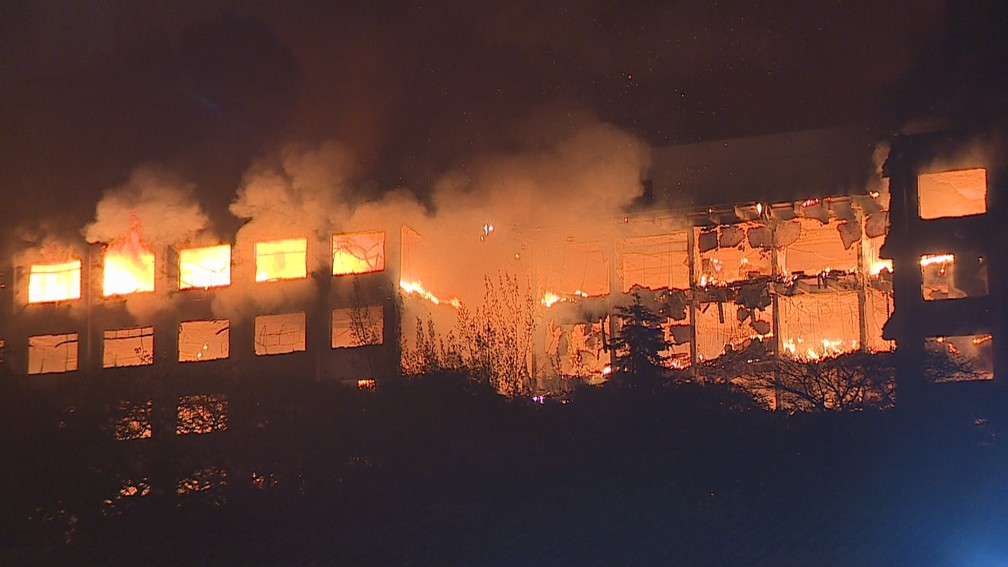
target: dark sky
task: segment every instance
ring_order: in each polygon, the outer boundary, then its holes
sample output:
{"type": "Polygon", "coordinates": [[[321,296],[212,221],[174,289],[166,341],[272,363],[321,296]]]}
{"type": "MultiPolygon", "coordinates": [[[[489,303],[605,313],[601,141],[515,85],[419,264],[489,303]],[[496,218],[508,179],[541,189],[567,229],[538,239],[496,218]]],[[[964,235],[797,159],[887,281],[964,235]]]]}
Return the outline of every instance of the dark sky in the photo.
{"type": "Polygon", "coordinates": [[[121,183],[138,163],[160,163],[198,184],[200,199],[213,215],[224,211],[251,160],[286,143],[337,139],[354,149],[360,182],[379,191],[402,184],[422,194],[439,174],[481,153],[534,145],[539,130],[561,124],[571,116],[590,114],[660,145],[858,123],[889,133],[914,120],[938,115],[968,127],[1006,119],[1007,46],[1001,29],[1008,21],[1001,3],[924,0],[881,2],[735,1],[541,2],[537,1],[401,3],[306,2],[100,1],[82,2],[10,1],[0,4],[0,55],[3,141],[0,176],[7,217],[47,215],[69,222],[87,220],[103,190],[121,183]]]}

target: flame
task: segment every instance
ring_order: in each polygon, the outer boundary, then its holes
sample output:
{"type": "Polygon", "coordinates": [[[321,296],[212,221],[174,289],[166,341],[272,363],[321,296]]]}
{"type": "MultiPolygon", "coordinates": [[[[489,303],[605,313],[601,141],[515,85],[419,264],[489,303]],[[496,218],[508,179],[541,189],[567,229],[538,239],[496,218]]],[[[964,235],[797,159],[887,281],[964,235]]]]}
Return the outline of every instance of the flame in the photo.
{"type": "Polygon", "coordinates": [[[179,289],[206,288],[230,285],[231,251],[229,244],[214,246],[179,250],[179,289]]]}
{"type": "Polygon", "coordinates": [[[424,288],[422,282],[418,281],[408,281],[402,280],[399,287],[408,295],[415,295],[427,300],[436,305],[446,304],[458,309],[462,308],[462,303],[458,298],[454,297],[446,299],[440,299],[432,293],[424,288]]]}
{"type": "Polygon", "coordinates": [[[125,238],[113,242],[107,245],[104,258],[103,295],[107,297],[114,295],[129,294],[140,292],[154,292],[155,256],[153,252],[141,239],[135,220],[131,223],[129,235],[125,238]]]}
{"type": "Polygon", "coordinates": [[[992,334],[986,334],[984,335],[979,335],[973,336],[971,340],[973,345],[978,345],[986,343],[992,341],[992,334]]]}
{"type": "Polygon", "coordinates": [[[853,351],[858,349],[859,345],[857,340],[846,341],[842,339],[820,339],[817,345],[811,346],[806,343],[803,338],[792,338],[787,339],[782,342],[783,354],[799,360],[811,361],[815,361],[853,351]],[[804,348],[803,352],[799,353],[800,348],[804,348]]]}
{"type": "Polygon", "coordinates": [[[336,234],[332,238],[333,261],[332,270],[332,275],[344,275],[361,274],[384,271],[385,267],[385,257],[384,253],[385,233],[381,231],[336,234]]]}
{"type": "Polygon", "coordinates": [[[870,268],[870,274],[873,276],[877,276],[884,270],[893,273],[893,264],[892,260],[886,259],[880,259],[872,262],[870,268]]]}
{"type": "Polygon", "coordinates": [[[558,302],[562,300],[558,295],[551,291],[547,291],[543,296],[541,300],[541,304],[548,308],[558,302]]]}
{"type": "Polygon", "coordinates": [[[941,254],[939,255],[922,255],[920,261],[920,265],[922,268],[930,265],[939,264],[954,264],[954,254],[941,254]]]}
{"type": "Polygon", "coordinates": [[[544,307],[548,308],[557,303],[564,302],[576,302],[578,298],[587,298],[591,296],[588,293],[578,289],[568,296],[561,296],[551,290],[545,292],[540,302],[544,307]]]}
{"type": "Polygon", "coordinates": [[[77,299],[81,298],[81,260],[73,260],[68,262],[54,264],[32,265],[30,269],[28,292],[28,303],[35,303],[77,299]]]}

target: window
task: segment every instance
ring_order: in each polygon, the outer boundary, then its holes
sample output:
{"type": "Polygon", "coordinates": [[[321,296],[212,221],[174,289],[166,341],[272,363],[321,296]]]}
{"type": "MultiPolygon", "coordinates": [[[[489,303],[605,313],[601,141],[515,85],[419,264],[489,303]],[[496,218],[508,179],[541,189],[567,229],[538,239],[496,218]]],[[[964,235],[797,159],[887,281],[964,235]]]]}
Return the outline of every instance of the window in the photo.
{"type": "Polygon", "coordinates": [[[920,219],[930,219],[967,216],[987,213],[987,171],[982,168],[974,168],[922,174],[918,176],[918,205],[920,219]]]}
{"type": "Polygon", "coordinates": [[[385,233],[380,231],[336,234],[332,238],[332,253],[333,257],[332,274],[337,275],[359,274],[384,271],[385,267],[385,252],[384,247],[385,233]]]}
{"type": "Polygon", "coordinates": [[[206,289],[212,287],[226,286],[230,284],[231,256],[231,245],[223,245],[179,250],[179,290],[198,288],[206,289]]]}
{"type": "Polygon", "coordinates": [[[32,375],[36,374],[57,373],[76,371],[78,367],[78,334],[73,332],[68,334],[34,336],[29,338],[28,369],[28,374],[32,375]]]}
{"type": "Polygon", "coordinates": [[[229,358],[229,333],[230,329],[228,320],[209,320],[207,321],[188,321],[180,323],[179,334],[179,362],[194,362],[229,358]]]}
{"type": "Polygon", "coordinates": [[[219,394],[199,394],[180,397],[177,408],[177,422],[176,435],[199,434],[205,434],[217,431],[226,431],[228,424],[228,400],[226,396],[219,394]]]}
{"type": "Polygon", "coordinates": [[[110,244],[106,249],[104,257],[103,290],[104,297],[142,292],[151,292],[155,290],[155,254],[145,246],[137,234],[133,233],[129,239],[110,244]]]}
{"type": "Polygon", "coordinates": [[[153,404],[152,399],[139,403],[124,401],[120,402],[119,409],[119,417],[115,424],[115,438],[120,441],[151,438],[152,434],[151,416],[153,404]]]}
{"type": "Polygon", "coordinates": [[[108,330],[104,332],[103,347],[103,368],[136,366],[153,364],[154,360],[153,341],[153,327],[141,327],[116,330],[108,330]]]}
{"type": "Polygon", "coordinates": [[[925,339],[925,374],[934,382],[949,382],[987,380],[994,379],[993,364],[993,337],[989,334],[929,337],[925,339]]]}
{"type": "Polygon", "coordinates": [[[332,332],[331,341],[332,348],[344,348],[383,344],[384,313],[382,305],[356,308],[342,308],[334,309],[332,313],[332,332]]]}
{"type": "Polygon", "coordinates": [[[37,265],[32,265],[30,269],[28,289],[28,303],[51,302],[81,298],[81,260],[74,260],[69,262],[53,264],[37,265]]]}
{"type": "Polygon", "coordinates": [[[306,342],[305,335],[305,312],[256,316],[255,321],[255,342],[254,346],[256,355],[271,355],[305,351],[306,342]]]}
{"type": "Polygon", "coordinates": [[[986,296],[988,292],[987,268],[983,257],[973,255],[935,254],[922,256],[920,260],[922,282],[921,287],[923,299],[929,301],[986,296]]]}
{"type": "Polygon", "coordinates": [[[307,276],[306,262],[307,242],[306,238],[292,239],[255,243],[256,265],[256,281],[260,282],[290,279],[301,279],[307,276]]]}
{"type": "Polygon", "coordinates": [[[634,237],[624,239],[620,242],[623,289],[625,294],[636,284],[650,289],[669,288],[685,289],[689,287],[689,266],[687,232],[680,232],[675,234],[634,237]]]}

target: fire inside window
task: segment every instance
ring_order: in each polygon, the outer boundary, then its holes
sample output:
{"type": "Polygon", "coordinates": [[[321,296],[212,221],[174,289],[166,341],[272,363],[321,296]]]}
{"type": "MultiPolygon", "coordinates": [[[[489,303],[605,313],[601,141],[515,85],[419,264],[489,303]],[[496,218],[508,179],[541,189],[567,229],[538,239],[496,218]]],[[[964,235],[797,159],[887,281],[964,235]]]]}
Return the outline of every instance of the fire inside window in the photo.
{"type": "Polygon", "coordinates": [[[304,279],[307,275],[306,263],[307,243],[307,238],[297,238],[284,240],[261,242],[255,244],[256,264],[256,281],[261,282],[291,279],[304,279]]]}
{"type": "Polygon", "coordinates": [[[28,288],[28,303],[51,302],[81,298],[81,260],[74,260],[69,262],[40,265],[31,265],[30,270],[28,288]]]}
{"type": "Polygon", "coordinates": [[[104,259],[103,293],[105,297],[143,292],[152,292],[155,288],[155,254],[142,243],[138,236],[126,240],[110,244],[106,249],[104,259]]]}
{"type": "Polygon", "coordinates": [[[920,218],[926,220],[939,218],[958,217],[987,213],[987,173],[985,168],[975,168],[922,174],[918,178],[918,205],[920,218]]]}
{"type": "Polygon", "coordinates": [[[103,344],[103,367],[107,368],[149,365],[154,363],[153,341],[154,330],[152,326],[144,327],[104,331],[103,344]]]}
{"type": "Polygon", "coordinates": [[[332,236],[332,252],[333,258],[332,275],[343,275],[360,274],[383,271],[385,267],[385,252],[384,247],[385,233],[380,231],[337,234],[332,236]]]}
{"type": "Polygon", "coordinates": [[[78,366],[78,333],[73,333],[53,335],[42,335],[29,337],[28,374],[32,375],[36,374],[57,373],[76,371],[78,366]]]}
{"type": "Polygon", "coordinates": [[[254,346],[256,355],[271,355],[305,351],[306,347],[305,330],[305,312],[300,312],[283,314],[256,316],[255,321],[255,342],[254,346]]]}
{"type": "Polygon", "coordinates": [[[960,257],[953,254],[934,254],[920,257],[921,275],[921,289],[923,299],[929,301],[986,296],[988,292],[987,268],[983,257],[969,255],[960,257]]]}
{"type": "Polygon", "coordinates": [[[231,271],[231,247],[227,244],[222,245],[179,250],[179,289],[204,289],[230,285],[231,271]]]}
{"type": "Polygon", "coordinates": [[[657,289],[665,287],[683,289],[689,287],[688,244],[687,232],[683,231],[672,234],[623,238],[619,243],[624,294],[636,284],[651,289],[657,289]]]}
{"type": "Polygon", "coordinates": [[[220,359],[225,359],[229,357],[229,338],[230,328],[228,320],[209,320],[207,321],[185,321],[180,324],[178,344],[179,352],[179,362],[199,362],[220,359]]]}
{"type": "Polygon", "coordinates": [[[332,327],[331,344],[332,348],[349,348],[368,345],[378,345],[383,344],[384,313],[382,305],[356,308],[342,308],[334,309],[332,315],[332,327]]]}

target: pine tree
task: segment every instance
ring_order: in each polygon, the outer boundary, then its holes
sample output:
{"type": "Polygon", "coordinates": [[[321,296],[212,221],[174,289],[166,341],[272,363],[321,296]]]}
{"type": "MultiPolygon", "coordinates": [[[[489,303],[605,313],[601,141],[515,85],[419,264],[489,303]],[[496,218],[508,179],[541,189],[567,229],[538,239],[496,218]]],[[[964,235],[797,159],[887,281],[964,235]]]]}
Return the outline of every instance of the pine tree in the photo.
{"type": "Polygon", "coordinates": [[[634,292],[631,305],[617,307],[616,312],[622,323],[620,331],[614,339],[615,371],[632,382],[637,382],[643,377],[655,377],[658,370],[668,358],[660,352],[668,347],[661,324],[665,319],[642,303],[639,293],[634,292]]]}

